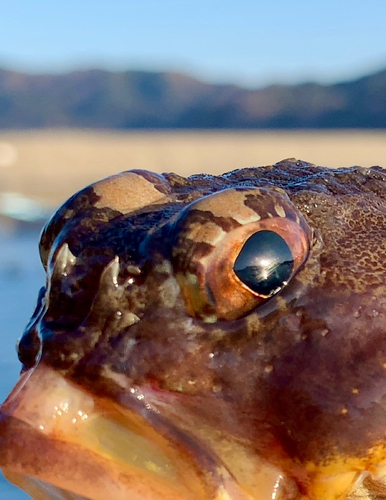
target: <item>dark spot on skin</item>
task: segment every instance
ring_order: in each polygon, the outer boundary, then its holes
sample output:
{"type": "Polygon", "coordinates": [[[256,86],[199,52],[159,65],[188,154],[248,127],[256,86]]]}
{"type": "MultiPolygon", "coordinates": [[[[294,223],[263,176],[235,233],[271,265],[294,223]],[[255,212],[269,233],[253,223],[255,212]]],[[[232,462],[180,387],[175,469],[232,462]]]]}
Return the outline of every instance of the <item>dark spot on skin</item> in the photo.
{"type": "Polygon", "coordinates": [[[99,222],[108,222],[120,214],[120,212],[106,208],[96,210],[95,205],[100,199],[92,187],[87,187],[79,193],[73,196],[66,202],[62,205],[47,224],[43,230],[40,242],[40,253],[43,264],[46,265],[47,261],[47,256],[54,241],[59,235],[66,225],[70,224],[71,230],[76,227],[79,222],[85,228],[92,232],[99,222]]]}
{"type": "Polygon", "coordinates": [[[190,209],[187,213],[185,218],[181,218],[178,222],[178,226],[182,225],[187,218],[186,230],[189,230],[190,227],[196,224],[204,224],[208,222],[212,222],[226,232],[228,232],[237,227],[240,227],[241,224],[233,218],[229,218],[218,216],[216,216],[211,212],[198,209],[190,209]]]}
{"type": "Polygon", "coordinates": [[[153,173],[149,171],[143,170],[133,170],[130,172],[132,172],[142,177],[148,181],[150,183],[154,185],[155,189],[156,189],[163,194],[167,195],[171,192],[171,188],[170,187],[166,182],[165,178],[160,174],[153,173]]]}
{"type": "Polygon", "coordinates": [[[264,199],[264,205],[262,208],[262,200],[260,196],[258,197],[251,195],[246,195],[244,203],[246,206],[254,211],[259,215],[263,216],[267,213],[276,214],[274,204],[274,200],[270,200],[268,196],[264,199]]]}

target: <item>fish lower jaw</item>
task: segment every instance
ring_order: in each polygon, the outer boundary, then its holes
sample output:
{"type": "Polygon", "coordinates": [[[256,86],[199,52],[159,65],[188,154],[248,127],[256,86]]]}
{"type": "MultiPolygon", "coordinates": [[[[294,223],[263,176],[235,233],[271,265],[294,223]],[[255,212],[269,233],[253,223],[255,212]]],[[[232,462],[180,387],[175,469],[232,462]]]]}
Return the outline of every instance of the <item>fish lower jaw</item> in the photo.
{"type": "Polygon", "coordinates": [[[207,457],[202,460],[198,449],[187,450],[178,444],[178,438],[172,442],[150,425],[143,416],[127,408],[123,414],[107,401],[90,394],[47,366],[41,364],[24,374],[8,398],[0,408],[0,466],[7,477],[37,500],[83,499],[100,500],[111,498],[118,500],[219,500],[251,500],[255,498],[242,490],[226,468],[207,457]]]}
{"type": "MultiPolygon", "coordinates": [[[[284,464],[281,470],[237,443],[220,439],[210,441],[210,429],[200,431],[195,422],[179,427],[161,415],[168,413],[163,396],[158,393],[150,394],[147,388],[141,393],[131,390],[123,405],[98,397],[70,381],[54,370],[41,363],[24,374],[0,409],[0,467],[8,479],[26,491],[36,500],[104,500],[109,497],[118,500],[226,500],[347,500],[357,498],[354,491],[360,491],[367,478],[374,479],[378,488],[386,474],[386,465],[367,470],[364,462],[337,462],[325,467],[313,464],[295,465],[301,471],[285,474],[282,470],[291,470],[291,464],[284,464]],[[300,490],[308,492],[301,495],[300,490]]],[[[178,405],[174,405],[172,410],[178,413],[178,405]]],[[[385,463],[381,456],[377,463],[385,463]]]]}

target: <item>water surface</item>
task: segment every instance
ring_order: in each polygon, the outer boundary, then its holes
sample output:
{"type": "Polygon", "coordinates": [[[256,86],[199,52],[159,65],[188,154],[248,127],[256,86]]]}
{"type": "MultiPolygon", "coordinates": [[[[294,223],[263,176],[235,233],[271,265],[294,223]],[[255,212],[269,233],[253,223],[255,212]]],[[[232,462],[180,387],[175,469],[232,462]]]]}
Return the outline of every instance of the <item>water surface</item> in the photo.
{"type": "MultiPolygon", "coordinates": [[[[11,229],[6,230],[0,227],[0,337],[1,341],[0,360],[0,400],[4,400],[18,379],[20,367],[17,357],[15,346],[17,340],[23,331],[33,311],[39,289],[44,283],[44,276],[38,255],[39,230],[18,231],[11,229]]],[[[1,475],[0,480],[0,499],[9,500],[22,500],[31,499],[28,495],[9,483],[1,475]]]]}

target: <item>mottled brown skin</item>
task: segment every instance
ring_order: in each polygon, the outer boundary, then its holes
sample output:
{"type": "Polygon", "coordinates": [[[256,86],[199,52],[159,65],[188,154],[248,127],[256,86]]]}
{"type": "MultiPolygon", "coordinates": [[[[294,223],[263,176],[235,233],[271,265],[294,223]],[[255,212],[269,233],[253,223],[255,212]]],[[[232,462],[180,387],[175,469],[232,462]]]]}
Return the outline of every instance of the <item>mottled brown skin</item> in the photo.
{"type": "MultiPolygon", "coordinates": [[[[386,173],[380,168],[365,169],[357,167],[332,170],[289,159],[272,166],[239,170],[220,176],[196,175],[187,179],[173,174],[158,175],[134,170],[131,178],[133,205],[129,204],[123,189],[114,199],[115,185],[121,185],[120,178],[95,184],[78,193],[59,209],[42,233],[41,256],[47,270],[49,292],[43,291],[36,312],[19,344],[19,357],[26,370],[38,362],[52,367],[91,392],[121,402],[125,390],[105,373],[123,375],[129,387],[148,387],[178,401],[178,411],[191,416],[194,422],[243,444],[250,452],[279,467],[296,486],[281,498],[313,497],[311,464],[319,468],[340,459],[364,458],[363,469],[373,470],[377,465],[369,451],[375,447],[385,451],[386,403],[386,173]],[[246,224],[271,224],[272,218],[290,219],[301,235],[300,248],[305,244],[289,283],[272,297],[260,297],[245,290],[224,265],[218,269],[216,258],[207,257],[223,244],[215,240],[244,225],[238,215],[248,208],[243,217],[258,215],[257,220],[246,224]],[[225,190],[233,188],[241,206],[221,202],[225,190]],[[222,192],[209,207],[196,200],[222,192]],[[245,191],[263,188],[257,198],[243,198],[245,191]],[[136,180],[141,181],[141,196],[134,200],[136,180]],[[73,258],[63,257],[62,245],[67,244],[73,258]]],[[[192,437],[196,433],[167,406],[158,408],[165,420],[192,437]]],[[[365,498],[379,498],[380,482],[376,494],[373,486],[365,487],[365,498]]],[[[197,441],[203,438],[197,430],[197,441]]]]}

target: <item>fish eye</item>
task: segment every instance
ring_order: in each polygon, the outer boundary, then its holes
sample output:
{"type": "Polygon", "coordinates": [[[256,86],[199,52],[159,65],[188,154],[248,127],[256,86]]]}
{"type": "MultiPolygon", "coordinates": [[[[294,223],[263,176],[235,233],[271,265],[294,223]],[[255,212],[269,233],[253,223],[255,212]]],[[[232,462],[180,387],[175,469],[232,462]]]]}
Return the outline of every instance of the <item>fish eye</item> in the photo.
{"type": "Polygon", "coordinates": [[[174,270],[182,292],[188,314],[207,322],[222,320],[230,321],[241,318],[264,303],[287,286],[308,258],[313,236],[313,232],[298,209],[284,193],[267,188],[234,188],[209,195],[187,206],[174,224],[173,229],[175,236],[172,255],[174,270]]]}
{"type": "Polygon", "coordinates": [[[234,271],[236,275],[251,291],[263,296],[270,297],[276,293],[287,283],[291,276],[294,265],[294,258],[289,246],[286,242],[283,237],[273,231],[267,230],[262,230],[250,236],[243,246],[234,264],[234,271]]]}

